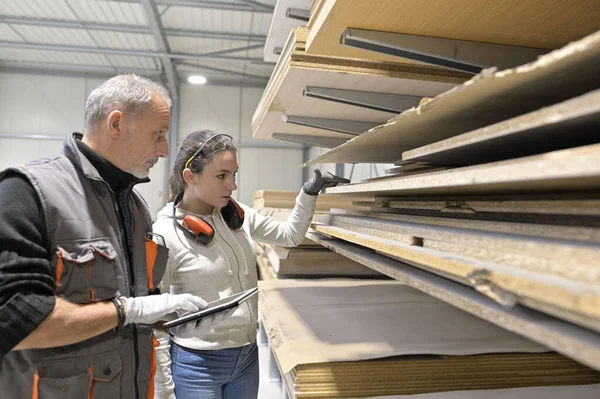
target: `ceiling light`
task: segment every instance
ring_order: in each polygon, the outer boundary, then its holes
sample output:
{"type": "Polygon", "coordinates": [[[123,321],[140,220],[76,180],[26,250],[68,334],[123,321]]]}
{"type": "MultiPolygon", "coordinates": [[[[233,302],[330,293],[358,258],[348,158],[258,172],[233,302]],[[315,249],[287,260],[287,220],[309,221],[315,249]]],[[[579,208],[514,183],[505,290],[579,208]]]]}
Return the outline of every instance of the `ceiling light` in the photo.
{"type": "Polygon", "coordinates": [[[207,80],[204,76],[195,75],[193,75],[188,77],[188,82],[192,84],[204,84],[208,81],[207,80]]]}

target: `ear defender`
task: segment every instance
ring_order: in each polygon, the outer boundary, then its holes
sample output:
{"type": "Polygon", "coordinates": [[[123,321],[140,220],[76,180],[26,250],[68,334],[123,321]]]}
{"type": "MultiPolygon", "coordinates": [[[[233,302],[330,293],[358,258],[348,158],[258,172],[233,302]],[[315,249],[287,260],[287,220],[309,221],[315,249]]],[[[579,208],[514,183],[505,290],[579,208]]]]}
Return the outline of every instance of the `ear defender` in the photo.
{"type": "MultiPolygon", "coordinates": [[[[203,245],[209,245],[215,234],[213,227],[209,223],[197,216],[186,214],[181,224],[176,221],[175,214],[175,208],[177,203],[179,202],[180,197],[178,194],[173,203],[173,213],[172,217],[175,227],[183,231],[186,236],[203,245]]],[[[243,225],[245,213],[241,207],[234,200],[230,200],[226,206],[220,210],[224,220],[230,229],[235,230],[240,229],[243,225]]]]}
{"type": "Polygon", "coordinates": [[[221,209],[221,213],[225,221],[231,230],[235,230],[240,229],[244,222],[245,213],[238,203],[232,199],[231,199],[226,206],[221,209]]]}
{"type": "Polygon", "coordinates": [[[198,217],[193,215],[186,215],[183,220],[181,226],[187,230],[188,235],[193,235],[193,239],[198,242],[204,245],[208,245],[212,240],[214,236],[214,230],[210,224],[198,217]]]}

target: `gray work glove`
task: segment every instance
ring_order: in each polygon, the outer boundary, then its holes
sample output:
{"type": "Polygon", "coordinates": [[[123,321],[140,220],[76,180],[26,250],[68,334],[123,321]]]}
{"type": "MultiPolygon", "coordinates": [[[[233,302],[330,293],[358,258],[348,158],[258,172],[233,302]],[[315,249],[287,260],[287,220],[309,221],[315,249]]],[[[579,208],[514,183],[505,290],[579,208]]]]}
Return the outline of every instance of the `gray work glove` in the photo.
{"type": "Polygon", "coordinates": [[[334,187],[338,185],[338,183],[350,183],[350,180],[340,177],[334,175],[328,172],[327,175],[323,176],[322,175],[319,169],[314,169],[315,176],[310,180],[303,185],[303,189],[305,193],[315,196],[319,194],[322,189],[330,187],[334,187]]]}
{"type": "Polygon", "coordinates": [[[216,326],[232,315],[238,307],[234,307],[234,308],[219,312],[202,318],[195,321],[192,321],[167,329],[167,332],[172,335],[182,338],[188,338],[202,335],[212,330],[216,326]]]}
{"type": "Polygon", "coordinates": [[[123,298],[126,302],[125,319],[124,326],[131,323],[144,324],[153,324],[159,321],[175,318],[179,313],[196,312],[207,307],[207,303],[202,298],[189,294],[179,294],[175,295],[164,293],[166,294],[123,298]]]}

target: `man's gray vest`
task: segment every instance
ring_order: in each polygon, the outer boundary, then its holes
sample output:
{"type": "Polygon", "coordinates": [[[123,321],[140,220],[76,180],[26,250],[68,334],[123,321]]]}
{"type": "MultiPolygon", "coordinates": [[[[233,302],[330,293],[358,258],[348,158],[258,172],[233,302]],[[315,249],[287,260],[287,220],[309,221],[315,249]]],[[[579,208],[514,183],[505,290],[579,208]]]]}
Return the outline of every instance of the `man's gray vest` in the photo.
{"type": "MultiPolygon", "coordinates": [[[[60,155],[53,159],[37,161],[3,171],[0,175],[0,180],[9,171],[21,173],[29,179],[38,195],[42,206],[50,244],[52,273],[55,277],[55,294],[73,303],[85,304],[121,296],[144,296],[158,284],[164,272],[168,251],[147,238],[146,233],[151,232],[151,218],[145,201],[133,190],[128,200],[131,211],[131,220],[125,222],[132,235],[131,268],[119,223],[115,195],[90,162],[78,149],[74,137],[68,137],[60,155]],[[152,277],[149,285],[148,274],[152,277]]],[[[152,397],[152,374],[155,366],[152,327],[144,325],[129,325],[117,331],[110,331],[85,341],[57,348],[13,351],[5,356],[0,367],[0,394],[1,398],[20,399],[30,398],[49,399],[62,398],[127,399],[152,397]]]]}

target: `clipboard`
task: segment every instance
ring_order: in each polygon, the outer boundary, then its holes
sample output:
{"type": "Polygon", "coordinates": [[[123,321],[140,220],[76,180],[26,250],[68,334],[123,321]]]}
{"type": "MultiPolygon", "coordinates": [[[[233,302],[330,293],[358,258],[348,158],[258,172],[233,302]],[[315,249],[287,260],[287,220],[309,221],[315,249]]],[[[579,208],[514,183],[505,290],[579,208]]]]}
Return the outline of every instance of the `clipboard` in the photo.
{"type": "Polygon", "coordinates": [[[229,309],[236,307],[258,293],[258,287],[253,288],[209,303],[207,307],[197,312],[186,315],[171,321],[165,322],[163,326],[165,330],[188,322],[195,321],[203,317],[207,316],[229,309]]]}

